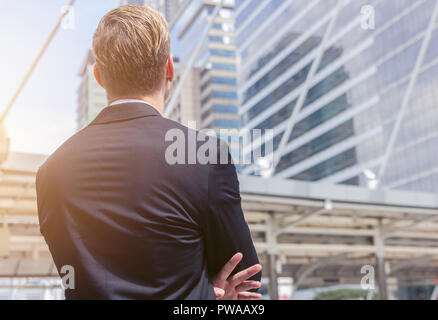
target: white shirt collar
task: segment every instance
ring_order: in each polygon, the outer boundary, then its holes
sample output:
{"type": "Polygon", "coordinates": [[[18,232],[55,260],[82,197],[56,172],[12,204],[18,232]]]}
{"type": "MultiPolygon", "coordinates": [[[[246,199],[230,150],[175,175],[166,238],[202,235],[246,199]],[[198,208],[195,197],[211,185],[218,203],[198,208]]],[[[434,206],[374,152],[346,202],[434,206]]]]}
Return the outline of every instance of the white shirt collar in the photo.
{"type": "Polygon", "coordinates": [[[149,105],[151,105],[151,104],[145,101],[136,99],[121,99],[119,100],[115,101],[109,105],[112,106],[128,103],[141,103],[149,105]]]}

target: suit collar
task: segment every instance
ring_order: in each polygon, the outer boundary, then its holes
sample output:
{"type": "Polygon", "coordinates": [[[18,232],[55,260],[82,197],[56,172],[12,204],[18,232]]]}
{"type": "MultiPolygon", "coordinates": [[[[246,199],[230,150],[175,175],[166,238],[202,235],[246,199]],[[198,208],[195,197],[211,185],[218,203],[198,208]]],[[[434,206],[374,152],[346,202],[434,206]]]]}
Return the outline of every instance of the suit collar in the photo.
{"type": "Polygon", "coordinates": [[[107,107],[100,112],[94,121],[92,121],[90,125],[105,124],[114,122],[130,120],[134,119],[147,117],[160,116],[160,114],[155,108],[148,104],[142,103],[125,103],[107,107]]]}

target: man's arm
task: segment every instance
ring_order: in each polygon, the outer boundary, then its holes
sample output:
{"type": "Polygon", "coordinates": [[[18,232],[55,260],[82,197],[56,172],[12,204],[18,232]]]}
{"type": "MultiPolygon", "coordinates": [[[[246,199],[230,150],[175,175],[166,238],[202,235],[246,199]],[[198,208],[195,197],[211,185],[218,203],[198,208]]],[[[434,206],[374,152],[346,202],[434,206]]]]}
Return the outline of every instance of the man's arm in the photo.
{"type": "MultiPolygon", "coordinates": [[[[231,274],[233,274],[258,264],[259,262],[250,233],[249,229],[242,212],[238,178],[234,164],[232,164],[231,157],[228,152],[228,164],[223,164],[211,165],[209,176],[208,189],[208,204],[209,210],[203,216],[203,229],[205,240],[209,277],[214,278],[229,260],[237,253],[243,253],[243,258],[231,274]]],[[[261,281],[261,271],[251,278],[251,280],[261,281]]]]}

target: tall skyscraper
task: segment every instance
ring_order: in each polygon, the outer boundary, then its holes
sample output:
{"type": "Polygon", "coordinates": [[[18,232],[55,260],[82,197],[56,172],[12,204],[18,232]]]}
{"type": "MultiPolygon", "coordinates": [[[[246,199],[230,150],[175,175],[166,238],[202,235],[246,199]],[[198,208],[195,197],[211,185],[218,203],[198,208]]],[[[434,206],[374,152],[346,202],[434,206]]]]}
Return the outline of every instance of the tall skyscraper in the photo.
{"type": "Polygon", "coordinates": [[[81,77],[81,83],[78,89],[78,99],[77,120],[78,130],[82,129],[92,121],[107,104],[107,99],[105,90],[98,84],[94,76],[93,67],[95,60],[92,50],[89,50],[78,75],[81,77]]]}
{"type": "MultiPolygon", "coordinates": [[[[339,0],[236,0],[236,37],[239,67],[239,90],[240,112],[243,127],[247,129],[275,129],[273,144],[277,152],[282,138],[285,143],[274,176],[280,178],[375,187],[378,181],[381,187],[419,191],[438,191],[438,164],[435,160],[435,151],[438,144],[438,89],[438,29],[431,24],[432,13],[437,4],[436,0],[353,0],[344,0],[338,8],[339,0]],[[310,84],[302,108],[298,113],[290,137],[284,136],[295,108],[300,106],[300,96],[306,88],[306,80],[310,84]],[[321,51],[322,61],[314,76],[310,74],[311,65],[321,51]],[[393,152],[387,152],[391,136],[396,137],[393,152]],[[431,41],[427,47],[427,30],[433,30],[431,41]],[[409,102],[403,118],[402,107],[405,101],[409,102]],[[422,47],[427,49],[423,62],[421,54],[422,47]],[[401,125],[399,134],[395,135],[397,122],[401,125]],[[408,89],[410,83],[415,84],[411,93],[408,89]],[[320,49],[322,42],[326,46],[320,49]]],[[[244,169],[245,174],[255,174],[256,166],[252,165],[244,169]]]]}
{"type": "Polygon", "coordinates": [[[189,78],[185,83],[179,103],[170,117],[187,125],[187,121],[197,121],[197,129],[214,129],[219,133],[220,129],[238,129],[240,125],[238,110],[237,89],[236,56],[233,9],[234,1],[224,1],[222,7],[214,19],[211,29],[207,31],[209,23],[213,17],[217,1],[193,0],[186,3],[173,25],[171,31],[172,51],[177,60],[177,68],[180,75],[189,65],[191,60],[196,54],[196,49],[205,35],[199,51],[191,69],[189,78]]]}

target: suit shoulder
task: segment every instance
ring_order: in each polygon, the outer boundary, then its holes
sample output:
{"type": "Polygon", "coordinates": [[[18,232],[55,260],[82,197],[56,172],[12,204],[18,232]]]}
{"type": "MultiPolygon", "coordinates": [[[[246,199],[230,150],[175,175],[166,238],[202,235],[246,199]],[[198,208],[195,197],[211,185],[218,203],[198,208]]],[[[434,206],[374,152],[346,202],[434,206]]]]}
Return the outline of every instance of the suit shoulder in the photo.
{"type": "Polygon", "coordinates": [[[208,137],[209,142],[215,142],[219,149],[228,149],[229,146],[227,142],[222,139],[218,138],[216,131],[213,129],[203,129],[191,128],[173,120],[162,117],[162,120],[165,125],[162,127],[168,130],[177,129],[175,130],[180,130],[185,134],[191,133],[196,135],[197,139],[202,142],[207,140],[208,137]]]}
{"type": "Polygon", "coordinates": [[[46,160],[40,167],[37,172],[37,177],[41,176],[42,172],[52,169],[60,159],[65,160],[66,157],[68,157],[68,153],[73,151],[72,146],[81,141],[79,141],[86,132],[88,127],[86,127],[79,131],[74,134],[69,138],[50,155],[46,160]]]}

